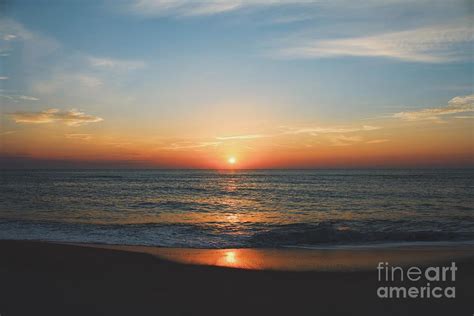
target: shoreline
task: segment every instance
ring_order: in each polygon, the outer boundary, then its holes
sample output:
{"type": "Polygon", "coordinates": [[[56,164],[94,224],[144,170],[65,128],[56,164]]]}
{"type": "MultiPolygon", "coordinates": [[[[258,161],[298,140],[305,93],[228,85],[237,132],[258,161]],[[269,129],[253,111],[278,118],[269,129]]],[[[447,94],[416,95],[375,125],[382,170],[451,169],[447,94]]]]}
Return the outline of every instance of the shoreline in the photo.
{"type": "Polygon", "coordinates": [[[78,245],[99,245],[115,246],[138,247],[149,247],[175,249],[284,249],[319,250],[350,250],[391,249],[419,247],[425,248],[440,247],[474,247],[474,239],[446,240],[424,241],[381,241],[367,242],[339,243],[337,242],[331,243],[290,245],[272,246],[239,246],[217,247],[186,247],[161,245],[139,244],[131,244],[95,241],[72,241],[56,239],[44,239],[28,238],[24,239],[10,238],[0,238],[0,241],[26,241],[78,245]]]}
{"type": "MultiPolygon", "coordinates": [[[[0,240],[0,310],[1,316],[30,315],[252,315],[420,315],[472,314],[474,274],[474,263],[473,248],[416,249],[395,251],[396,257],[404,251],[407,262],[416,262],[421,257],[429,260],[425,264],[435,263],[438,267],[455,259],[458,270],[456,281],[456,298],[381,299],[377,294],[378,283],[376,267],[360,269],[324,269],[291,271],[266,269],[261,270],[181,263],[169,260],[160,255],[149,253],[149,249],[102,248],[95,245],[78,245],[31,241],[10,241],[0,240]],[[423,251],[435,254],[444,254],[444,257],[426,257],[423,251]]],[[[276,254],[288,259],[288,254],[312,253],[313,259],[325,257],[334,266],[334,255],[349,262],[369,259],[368,254],[359,250],[343,251],[323,250],[314,252],[306,250],[285,250],[266,249],[260,251],[270,257],[276,254]]],[[[427,282],[415,282],[413,286],[423,287],[427,282]]],[[[381,260],[381,252],[375,252],[375,260],[381,260]]],[[[183,248],[175,252],[184,253],[183,248]]],[[[233,258],[239,260],[239,253],[233,258]]]]}
{"type": "Polygon", "coordinates": [[[136,245],[110,244],[86,242],[70,242],[42,240],[10,240],[0,239],[0,242],[20,242],[43,244],[52,244],[114,250],[152,255],[157,258],[180,264],[223,267],[251,270],[298,271],[346,271],[371,270],[381,261],[388,261],[399,266],[418,265],[426,265],[432,263],[442,263],[451,260],[463,260],[467,258],[474,258],[474,246],[473,241],[452,242],[421,242],[399,243],[382,243],[351,245],[294,246],[268,248],[195,248],[136,245]]]}

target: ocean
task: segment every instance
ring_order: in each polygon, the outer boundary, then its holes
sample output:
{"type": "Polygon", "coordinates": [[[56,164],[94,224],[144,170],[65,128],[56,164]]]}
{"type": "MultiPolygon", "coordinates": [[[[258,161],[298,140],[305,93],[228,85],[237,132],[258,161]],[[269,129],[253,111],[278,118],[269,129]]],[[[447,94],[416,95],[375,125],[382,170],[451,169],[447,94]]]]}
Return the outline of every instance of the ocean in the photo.
{"type": "Polygon", "coordinates": [[[415,243],[471,243],[474,239],[474,169],[413,170],[409,169],[359,170],[227,170],[223,171],[203,170],[0,170],[0,239],[26,239],[56,241],[173,247],[210,248],[276,247],[350,247],[415,243]]]}

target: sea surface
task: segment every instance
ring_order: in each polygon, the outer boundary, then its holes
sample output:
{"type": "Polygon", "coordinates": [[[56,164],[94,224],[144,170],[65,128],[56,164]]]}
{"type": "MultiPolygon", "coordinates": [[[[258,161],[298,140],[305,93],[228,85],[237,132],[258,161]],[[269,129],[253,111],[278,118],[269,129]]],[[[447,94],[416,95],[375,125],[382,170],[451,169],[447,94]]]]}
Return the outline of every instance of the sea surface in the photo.
{"type": "Polygon", "coordinates": [[[438,170],[396,170],[240,170],[231,171],[193,170],[0,170],[0,239],[26,239],[75,242],[205,248],[273,247],[351,247],[408,243],[469,243],[474,241],[474,169],[438,170]]]}

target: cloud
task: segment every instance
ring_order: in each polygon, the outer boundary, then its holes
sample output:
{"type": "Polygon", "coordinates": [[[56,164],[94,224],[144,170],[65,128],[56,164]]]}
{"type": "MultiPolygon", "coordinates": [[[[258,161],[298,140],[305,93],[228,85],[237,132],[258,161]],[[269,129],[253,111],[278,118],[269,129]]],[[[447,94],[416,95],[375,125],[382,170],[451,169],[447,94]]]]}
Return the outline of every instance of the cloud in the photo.
{"type": "MultiPolygon", "coordinates": [[[[221,136],[215,137],[216,141],[184,141],[176,142],[161,148],[167,150],[186,150],[191,149],[198,150],[207,147],[216,147],[221,145],[225,145],[225,141],[239,141],[252,140],[266,138],[276,138],[284,136],[293,135],[306,134],[312,136],[325,135],[325,139],[328,140],[330,145],[335,146],[345,146],[354,144],[363,141],[363,137],[358,135],[341,135],[351,133],[372,131],[380,129],[380,127],[366,125],[359,127],[311,127],[303,128],[283,126],[280,127],[280,131],[275,131],[274,133],[262,134],[247,134],[227,136],[221,136]]],[[[271,141],[271,146],[279,146],[287,148],[292,148],[291,146],[281,145],[271,141]]],[[[255,149],[251,147],[245,147],[251,150],[255,149]]]]}
{"type": "Polygon", "coordinates": [[[4,35],[3,36],[3,40],[8,41],[15,39],[17,36],[13,34],[6,34],[4,35]]]}
{"type": "Polygon", "coordinates": [[[296,14],[294,15],[287,15],[274,18],[270,20],[271,23],[278,24],[287,24],[309,20],[314,19],[314,15],[310,14],[296,14]]]}
{"type": "Polygon", "coordinates": [[[433,108],[428,108],[416,111],[411,111],[401,112],[393,114],[393,117],[396,118],[408,121],[412,121],[429,120],[440,121],[441,117],[447,115],[459,113],[474,112],[474,94],[471,95],[463,96],[458,96],[453,98],[449,101],[447,106],[443,107],[433,108]]]}
{"type": "Polygon", "coordinates": [[[65,134],[65,137],[69,139],[76,139],[86,141],[91,139],[92,137],[92,135],[90,134],[65,134]]]}
{"type": "Polygon", "coordinates": [[[17,96],[20,100],[35,101],[39,101],[39,99],[35,97],[22,95],[17,95],[16,98],[17,96]]]}
{"type": "Polygon", "coordinates": [[[225,141],[230,140],[246,140],[264,138],[272,137],[276,137],[284,135],[289,135],[308,134],[313,136],[317,136],[319,134],[335,134],[350,133],[368,131],[376,130],[380,129],[380,127],[365,125],[361,127],[300,127],[291,127],[285,126],[279,127],[283,130],[273,134],[253,134],[239,135],[220,137],[216,137],[217,140],[225,141]]]}
{"type": "Polygon", "coordinates": [[[344,127],[313,127],[301,128],[283,127],[287,130],[282,133],[285,134],[312,134],[314,135],[319,134],[342,133],[347,133],[365,131],[370,131],[380,129],[380,127],[365,125],[361,127],[346,128],[344,127]]]}
{"type": "Polygon", "coordinates": [[[35,92],[39,94],[50,94],[58,92],[68,91],[80,91],[85,94],[86,93],[91,93],[91,89],[96,89],[103,86],[104,83],[102,79],[96,76],[83,73],[72,73],[60,72],[52,75],[50,79],[38,81],[33,83],[31,89],[35,92]]]}
{"type": "Polygon", "coordinates": [[[280,49],[279,56],[286,58],[321,58],[350,56],[361,57],[382,57],[414,62],[438,63],[455,61],[465,59],[471,59],[470,48],[474,40],[474,34],[469,22],[453,24],[432,26],[403,31],[386,33],[369,36],[334,39],[320,39],[302,38],[285,44],[284,48],[280,49]]]}
{"type": "Polygon", "coordinates": [[[242,7],[242,2],[233,0],[223,1],[203,1],[181,0],[137,0],[135,1],[130,1],[126,7],[127,10],[137,14],[148,16],[161,16],[172,15],[185,16],[210,15],[232,11],[242,7]]]}
{"type": "Polygon", "coordinates": [[[16,102],[23,101],[21,100],[30,101],[39,101],[39,99],[35,97],[23,95],[1,95],[0,93],[0,97],[3,98],[16,102]]]}
{"type": "Polygon", "coordinates": [[[332,143],[332,146],[345,146],[352,145],[355,143],[361,142],[363,139],[362,137],[358,136],[352,136],[338,135],[340,136],[335,136],[330,139],[332,143]]]}
{"type": "Polygon", "coordinates": [[[76,76],[77,80],[84,86],[90,88],[95,88],[101,86],[103,83],[104,82],[100,79],[96,77],[88,75],[80,74],[76,76]]]}
{"type": "Polygon", "coordinates": [[[0,136],[8,135],[13,134],[16,132],[14,131],[3,131],[5,132],[0,132],[0,136]]]}
{"type": "Polygon", "coordinates": [[[13,119],[16,123],[35,124],[41,124],[59,122],[63,123],[69,126],[80,126],[85,124],[99,122],[104,120],[99,117],[91,115],[86,114],[77,110],[62,111],[58,109],[48,109],[40,112],[26,112],[20,111],[9,114],[13,119]]]}
{"type": "Polygon", "coordinates": [[[10,100],[14,100],[14,97],[9,95],[0,95],[1,98],[9,99],[10,100]]]}
{"type": "Polygon", "coordinates": [[[108,142],[104,144],[118,148],[123,148],[129,146],[129,145],[133,145],[133,143],[129,142],[124,142],[117,141],[113,142],[108,142]]]}
{"type": "Polygon", "coordinates": [[[129,70],[133,70],[145,67],[145,63],[143,61],[133,60],[124,60],[108,58],[88,57],[87,59],[90,65],[94,67],[102,68],[106,69],[129,70]]]}
{"type": "Polygon", "coordinates": [[[207,147],[214,147],[218,146],[222,143],[220,142],[198,142],[182,141],[184,142],[179,142],[173,143],[169,146],[163,148],[163,149],[172,150],[193,149],[195,149],[207,147]]]}
{"type": "Polygon", "coordinates": [[[256,139],[260,138],[271,137],[268,135],[256,134],[253,134],[249,135],[240,135],[221,137],[216,137],[217,140],[239,140],[252,139],[256,139]]]}
{"type": "Polygon", "coordinates": [[[474,115],[472,116],[456,116],[453,118],[460,119],[474,119],[474,115]]]}
{"type": "Polygon", "coordinates": [[[0,51],[4,54],[10,54],[13,47],[12,42],[21,41],[21,51],[18,51],[18,56],[22,58],[23,63],[28,62],[28,65],[37,66],[39,59],[50,55],[58,50],[61,46],[56,40],[40,33],[27,29],[24,25],[9,18],[0,18],[0,37],[4,40],[0,42],[0,51]]]}
{"type": "Polygon", "coordinates": [[[111,83],[118,83],[122,82],[124,78],[130,78],[127,73],[147,66],[145,62],[137,60],[127,60],[98,57],[77,53],[67,57],[58,58],[59,61],[51,71],[49,77],[44,77],[38,78],[31,83],[31,90],[39,94],[67,93],[68,94],[75,93],[72,97],[91,94],[93,88],[103,96],[106,90],[112,87],[111,83]]]}
{"type": "MultiPolygon", "coordinates": [[[[22,24],[10,18],[0,18],[0,54],[13,55],[17,57],[13,62],[20,64],[23,68],[28,69],[32,75],[25,79],[31,90],[39,94],[66,93],[79,90],[84,95],[84,90],[89,92],[91,88],[103,87],[106,80],[120,80],[116,73],[109,70],[117,70],[124,71],[144,67],[144,62],[133,60],[126,60],[94,57],[77,51],[70,52],[66,55],[60,43],[55,39],[36,31],[29,29],[22,24]],[[1,41],[7,35],[10,41],[1,41]],[[44,67],[48,68],[46,73],[44,67]],[[49,63],[54,60],[53,64],[49,63]]],[[[0,76],[0,80],[8,80],[7,76],[0,76]]]]}
{"type": "MultiPolygon", "coordinates": [[[[312,0],[208,0],[204,1],[188,0],[128,0],[123,7],[123,11],[130,12],[134,14],[151,17],[158,16],[206,16],[227,13],[247,9],[266,8],[272,6],[282,6],[280,5],[293,6],[310,5],[316,8],[329,7],[346,8],[352,6],[359,8],[363,6],[364,8],[380,6],[380,1],[370,0],[359,1],[345,0],[322,0],[318,1],[312,0]]],[[[274,21],[277,23],[287,23],[295,21],[299,21],[306,18],[301,16],[285,18],[274,21]]],[[[384,4],[409,3],[412,0],[386,0],[384,4]]]]}
{"type": "Polygon", "coordinates": [[[209,0],[205,1],[185,0],[134,0],[132,1],[128,1],[124,8],[125,11],[144,16],[206,16],[226,13],[239,10],[251,8],[266,7],[274,5],[303,4],[315,3],[309,0],[209,0]]]}
{"type": "Polygon", "coordinates": [[[384,143],[390,141],[387,139],[375,139],[373,140],[367,141],[366,144],[377,144],[384,143]]]}
{"type": "Polygon", "coordinates": [[[236,10],[242,7],[242,3],[239,1],[208,1],[210,2],[195,3],[190,7],[182,12],[184,16],[185,15],[193,16],[200,15],[209,15],[222,13],[231,11],[236,10]]]}

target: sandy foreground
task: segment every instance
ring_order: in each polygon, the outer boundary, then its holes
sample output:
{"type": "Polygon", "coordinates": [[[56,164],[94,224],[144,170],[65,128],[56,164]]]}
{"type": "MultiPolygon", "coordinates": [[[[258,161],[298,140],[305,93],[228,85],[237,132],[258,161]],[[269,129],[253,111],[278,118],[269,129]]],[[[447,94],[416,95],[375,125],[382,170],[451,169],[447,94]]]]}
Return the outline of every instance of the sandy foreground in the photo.
{"type": "Polygon", "coordinates": [[[166,248],[60,244],[29,241],[0,241],[0,316],[21,315],[474,315],[474,246],[438,247],[419,247],[384,249],[322,250],[270,249],[228,249],[222,250],[170,249],[166,248]],[[377,291],[380,286],[426,287],[428,281],[385,283],[378,281],[377,265],[380,261],[403,267],[449,267],[454,261],[457,268],[455,281],[431,282],[429,286],[455,287],[455,298],[378,298],[377,291]]]}

